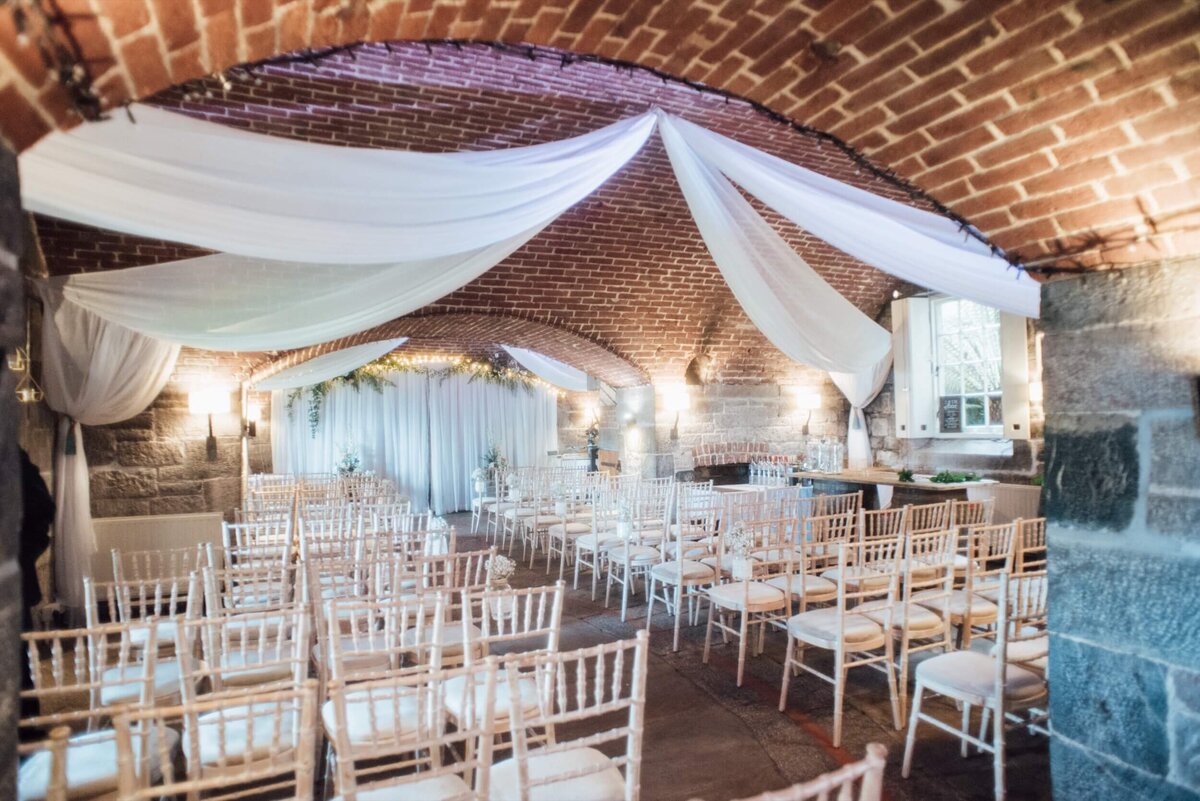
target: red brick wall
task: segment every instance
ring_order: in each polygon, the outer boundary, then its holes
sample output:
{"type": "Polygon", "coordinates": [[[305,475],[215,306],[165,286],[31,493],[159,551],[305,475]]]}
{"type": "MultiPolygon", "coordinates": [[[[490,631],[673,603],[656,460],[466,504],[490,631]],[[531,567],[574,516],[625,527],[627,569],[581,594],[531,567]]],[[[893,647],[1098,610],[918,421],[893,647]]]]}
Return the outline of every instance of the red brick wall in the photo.
{"type": "MultiPolygon", "coordinates": [[[[500,54],[481,47],[433,50],[411,44],[368,48],[353,59],[343,55],[316,68],[303,64],[269,68],[255,81],[236,81],[226,94],[213,81],[214,97],[188,102],[179,88],[160,95],[155,102],[196,116],[265,133],[333,144],[442,151],[490,149],[550,141],[583,133],[657,105],[793,161],[879,192],[901,197],[891,186],[857,173],[855,166],[832,146],[823,147],[750,110],[641,73],[619,73],[609,66],[579,64],[563,69],[558,61],[500,54]]],[[[653,137],[644,152],[591,197],[576,206],[509,259],[463,289],[424,309],[425,313],[464,312],[530,319],[544,324],[533,338],[511,343],[539,349],[591,371],[602,365],[560,342],[554,332],[564,330],[586,337],[634,366],[601,376],[617,384],[639,383],[645,376],[680,381],[686,363],[702,348],[714,355],[717,381],[754,384],[786,374],[785,358],[764,339],[735,302],[696,230],[659,141],[653,137]]],[[[125,266],[189,257],[200,251],[42,220],[39,226],[44,254],[52,272],[125,266]]],[[[871,316],[877,313],[900,282],[860,263],[770,215],[796,249],[840,291],[871,316]]],[[[380,334],[447,334],[408,321],[390,326],[380,334]]],[[[464,348],[477,344],[481,332],[464,324],[455,341],[464,348]]],[[[496,336],[512,335],[506,323],[496,336]]]]}
{"type": "MultiPolygon", "coordinates": [[[[1197,49],[1200,9],[1193,0],[1003,0],[951,3],[934,0],[798,0],[794,2],[575,0],[526,0],[500,3],[451,0],[114,0],[57,0],[64,22],[59,33],[77,43],[96,87],[108,106],[236,65],[307,47],[367,41],[455,38],[524,42],[630,60],[746,95],[787,115],[832,131],[881,162],[895,167],[1026,258],[1100,266],[1195,254],[1200,248],[1195,209],[1200,162],[1197,49]]],[[[9,13],[0,14],[0,133],[21,150],[53,127],[74,124],[69,104],[31,45],[21,45],[9,13]]]]}

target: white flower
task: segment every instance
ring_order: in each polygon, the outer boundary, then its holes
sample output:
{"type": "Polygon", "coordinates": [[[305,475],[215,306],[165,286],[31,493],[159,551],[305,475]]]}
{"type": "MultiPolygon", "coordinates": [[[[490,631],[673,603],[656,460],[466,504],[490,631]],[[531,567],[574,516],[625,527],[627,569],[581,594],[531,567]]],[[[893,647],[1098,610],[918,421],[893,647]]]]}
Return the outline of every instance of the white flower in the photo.
{"type": "Polygon", "coordinates": [[[501,584],[508,581],[515,574],[516,568],[516,563],[511,559],[503,555],[496,555],[488,559],[486,566],[491,584],[501,584]]]}
{"type": "Polygon", "coordinates": [[[753,534],[745,529],[740,522],[734,524],[730,531],[726,534],[727,550],[735,557],[748,557],[754,545],[754,539],[753,534]]]}

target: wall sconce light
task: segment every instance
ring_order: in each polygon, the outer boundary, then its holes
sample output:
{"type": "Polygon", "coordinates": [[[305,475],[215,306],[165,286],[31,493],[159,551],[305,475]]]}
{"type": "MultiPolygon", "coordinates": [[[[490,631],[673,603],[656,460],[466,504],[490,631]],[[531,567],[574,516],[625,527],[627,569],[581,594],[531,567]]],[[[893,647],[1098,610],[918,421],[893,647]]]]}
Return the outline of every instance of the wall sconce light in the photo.
{"type": "Polygon", "coordinates": [[[217,444],[213,429],[213,415],[230,413],[231,405],[231,392],[227,387],[215,386],[201,386],[191,390],[188,397],[189,413],[197,415],[207,415],[208,421],[208,435],[206,441],[206,453],[208,461],[217,461],[217,444]]]}
{"type": "Polygon", "coordinates": [[[261,419],[261,406],[257,403],[248,403],[245,418],[243,429],[243,435],[248,438],[257,438],[257,426],[261,419]]]}
{"type": "Polygon", "coordinates": [[[18,401],[23,404],[28,404],[40,402],[44,396],[43,390],[32,376],[32,362],[30,356],[31,333],[29,315],[26,314],[26,336],[24,347],[16,347],[7,357],[7,366],[11,372],[22,374],[16,385],[15,390],[18,401]]]}
{"type": "Polygon", "coordinates": [[[1044,387],[1042,381],[1036,380],[1029,383],[1029,399],[1031,403],[1038,404],[1042,404],[1044,400],[1044,387]]]}
{"type": "Polygon", "coordinates": [[[811,388],[798,386],[794,386],[790,388],[795,400],[796,411],[805,415],[804,421],[801,434],[808,437],[812,412],[822,407],[822,400],[819,392],[811,388]]]}
{"type": "Polygon", "coordinates": [[[663,395],[664,406],[668,412],[674,412],[674,419],[670,437],[671,441],[676,441],[680,438],[678,430],[681,414],[690,408],[690,397],[687,384],[673,384],[664,388],[663,395]]]}

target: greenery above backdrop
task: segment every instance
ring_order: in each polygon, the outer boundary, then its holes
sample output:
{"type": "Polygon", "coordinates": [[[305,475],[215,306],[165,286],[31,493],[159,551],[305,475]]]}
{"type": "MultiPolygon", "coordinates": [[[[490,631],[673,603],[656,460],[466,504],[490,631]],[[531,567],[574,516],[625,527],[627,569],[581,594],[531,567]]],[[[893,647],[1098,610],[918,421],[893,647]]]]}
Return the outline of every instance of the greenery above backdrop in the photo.
{"type": "Polygon", "coordinates": [[[343,375],[312,385],[292,390],[287,396],[286,406],[290,419],[294,419],[295,406],[302,398],[306,398],[310,436],[315,437],[320,425],[324,400],[334,386],[345,385],[359,392],[364,386],[381,393],[384,387],[394,385],[385,376],[390,373],[415,373],[442,380],[454,375],[467,375],[470,382],[481,381],[515,391],[519,388],[530,392],[536,385],[556,389],[531,373],[513,367],[507,363],[502,355],[497,354],[482,362],[460,357],[451,357],[447,360],[432,358],[412,358],[391,353],[343,375]]]}

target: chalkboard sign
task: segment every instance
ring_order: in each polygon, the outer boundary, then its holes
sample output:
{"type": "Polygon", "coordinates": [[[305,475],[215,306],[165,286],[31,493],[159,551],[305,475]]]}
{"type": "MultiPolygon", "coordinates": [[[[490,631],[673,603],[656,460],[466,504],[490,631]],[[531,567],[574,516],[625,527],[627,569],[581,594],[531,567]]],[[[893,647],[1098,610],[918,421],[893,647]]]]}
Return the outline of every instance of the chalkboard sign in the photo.
{"type": "Polygon", "coordinates": [[[962,396],[942,396],[939,403],[940,433],[962,433],[962,396]]]}

